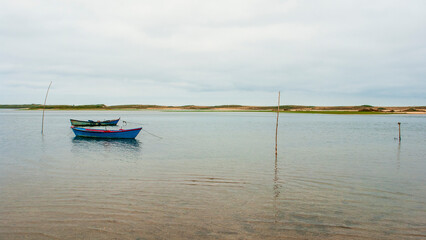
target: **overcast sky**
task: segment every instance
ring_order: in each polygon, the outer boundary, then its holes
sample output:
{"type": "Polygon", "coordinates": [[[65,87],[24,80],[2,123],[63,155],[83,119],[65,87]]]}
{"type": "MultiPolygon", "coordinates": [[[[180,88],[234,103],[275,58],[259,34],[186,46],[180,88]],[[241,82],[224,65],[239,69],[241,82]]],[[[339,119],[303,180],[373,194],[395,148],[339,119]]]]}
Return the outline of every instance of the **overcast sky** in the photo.
{"type": "Polygon", "coordinates": [[[368,104],[377,106],[404,105],[426,105],[426,0],[379,1],[369,0],[252,1],[248,0],[204,1],[198,0],[114,1],[74,0],[70,1],[0,0],[0,104],[43,103],[47,86],[53,81],[47,104],[108,104],[211,105],[230,104],[253,105],[276,105],[277,91],[281,91],[281,104],[320,105],[357,105],[368,104]]]}

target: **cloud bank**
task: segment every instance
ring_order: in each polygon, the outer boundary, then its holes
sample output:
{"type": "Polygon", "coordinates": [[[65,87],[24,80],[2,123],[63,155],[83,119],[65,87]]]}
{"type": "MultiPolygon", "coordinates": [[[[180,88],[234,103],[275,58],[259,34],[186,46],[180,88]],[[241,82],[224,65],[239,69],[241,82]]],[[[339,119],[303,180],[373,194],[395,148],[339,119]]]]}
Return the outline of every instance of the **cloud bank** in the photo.
{"type": "Polygon", "coordinates": [[[0,104],[23,103],[42,103],[48,83],[53,80],[49,104],[84,104],[103,103],[108,104],[217,105],[222,104],[275,105],[277,92],[281,90],[283,104],[326,105],[426,105],[426,2],[421,0],[397,1],[341,1],[337,0],[303,1],[193,1],[187,0],[167,1],[0,1],[0,104]]]}

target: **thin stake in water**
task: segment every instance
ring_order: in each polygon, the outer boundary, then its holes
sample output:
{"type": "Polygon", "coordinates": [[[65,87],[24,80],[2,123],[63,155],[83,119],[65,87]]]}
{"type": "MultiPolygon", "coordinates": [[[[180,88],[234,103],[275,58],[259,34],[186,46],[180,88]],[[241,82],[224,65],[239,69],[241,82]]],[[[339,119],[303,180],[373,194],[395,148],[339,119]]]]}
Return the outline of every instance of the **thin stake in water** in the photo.
{"type": "Polygon", "coordinates": [[[401,140],[401,122],[398,122],[399,130],[399,143],[401,140]]]}
{"type": "Polygon", "coordinates": [[[45,107],[48,95],[49,90],[52,83],[52,81],[51,81],[47,90],[44,103],[42,118],[42,127],[41,132],[43,136],[44,123],[44,119],[45,107]]]}
{"type": "Polygon", "coordinates": [[[278,101],[277,116],[276,128],[275,143],[275,156],[277,159],[277,146],[278,130],[278,123],[280,108],[280,92],[279,90],[278,97],[278,101]]]}

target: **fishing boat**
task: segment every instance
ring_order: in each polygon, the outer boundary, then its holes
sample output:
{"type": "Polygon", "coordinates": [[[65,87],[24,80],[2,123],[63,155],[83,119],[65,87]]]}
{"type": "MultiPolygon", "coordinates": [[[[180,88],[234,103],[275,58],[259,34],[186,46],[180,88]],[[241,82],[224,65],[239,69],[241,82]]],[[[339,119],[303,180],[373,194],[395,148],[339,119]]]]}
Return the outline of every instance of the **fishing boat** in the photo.
{"type": "Polygon", "coordinates": [[[71,127],[71,128],[77,137],[82,137],[99,138],[103,138],[124,139],[134,139],[139,133],[142,129],[142,128],[127,129],[111,130],[96,129],[88,128],[83,128],[72,126],[71,127]]]}
{"type": "Polygon", "coordinates": [[[120,118],[118,119],[111,120],[97,121],[90,120],[84,121],[80,120],[70,119],[71,125],[76,126],[115,126],[119,122],[120,118]]]}

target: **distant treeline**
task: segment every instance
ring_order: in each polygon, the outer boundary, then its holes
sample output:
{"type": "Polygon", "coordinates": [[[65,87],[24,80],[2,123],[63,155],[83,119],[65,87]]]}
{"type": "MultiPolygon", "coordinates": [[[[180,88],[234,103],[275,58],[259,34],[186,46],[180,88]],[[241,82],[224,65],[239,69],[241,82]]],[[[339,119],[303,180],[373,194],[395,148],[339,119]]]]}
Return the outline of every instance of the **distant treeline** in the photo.
{"type": "MultiPolygon", "coordinates": [[[[93,104],[91,105],[46,105],[44,109],[70,110],[95,109],[93,110],[101,109],[108,110],[131,109],[177,109],[200,110],[230,109],[254,110],[265,111],[276,110],[278,106],[254,106],[232,105],[201,106],[192,105],[176,106],[147,105],[115,105],[109,106],[102,104],[93,104]]],[[[42,104],[27,104],[15,105],[0,105],[0,109],[23,109],[36,110],[44,108],[42,104]]],[[[305,108],[315,108],[312,106],[284,105],[281,105],[280,109],[285,111],[286,110],[305,108]]]]}
{"type": "MultiPolygon", "coordinates": [[[[107,108],[107,106],[103,104],[96,104],[94,105],[46,105],[45,108],[46,109],[69,110],[73,110],[90,109],[102,109],[107,108]]],[[[41,104],[23,104],[21,105],[0,105],[0,108],[5,109],[22,109],[35,110],[42,109],[45,107],[41,104]]]]}
{"type": "Polygon", "coordinates": [[[10,105],[0,105],[0,108],[3,109],[24,109],[35,108],[43,105],[37,104],[12,104],[10,105]]]}
{"type": "MultiPolygon", "coordinates": [[[[277,111],[277,106],[254,106],[232,105],[200,106],[193,105],[175,106],[145,105],[132,104],[130,105],[120,105],[108,106],[104,104],[93,104],[91,105],[46,105],[45,109],[62,110],[164,110],[177,111],[181,110],[196,111],[277,111]]],[[[280,105],[280,111],[300,113],[329,113],[336,114],[371,113],[393,113],[416,112],[422,112],[426,113],[426,106],[400,107],[376,107],[371,105],[349,106],[329,106],[325,107],[317,106],[287,105],[280,105]]],[[[40,104],[10,104],[8,105],[0,105],[0,108],[5,109],[18,109],[37,110],[45,108],[40,104]]]]}

